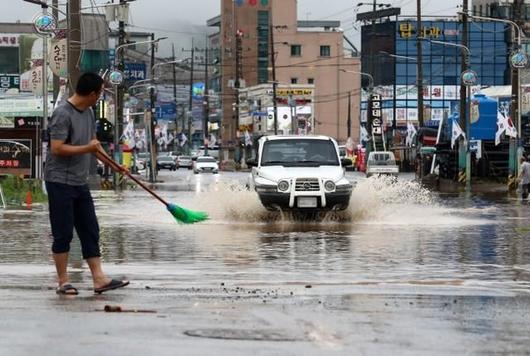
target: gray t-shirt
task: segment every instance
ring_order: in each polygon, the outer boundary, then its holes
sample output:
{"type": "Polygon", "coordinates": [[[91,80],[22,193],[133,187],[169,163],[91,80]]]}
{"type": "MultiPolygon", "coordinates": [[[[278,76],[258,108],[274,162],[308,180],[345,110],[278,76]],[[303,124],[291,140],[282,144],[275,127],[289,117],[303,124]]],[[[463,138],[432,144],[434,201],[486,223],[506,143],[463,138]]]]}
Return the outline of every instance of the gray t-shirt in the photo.
{"type": "Polygon", "coordinates": [[[522,179],[521,184],[530,184],[530,163],[525,161],[525,162],[522,163],[521,168],[522,179]]]}
{"type": "MultiPolygon", "coordinates": [[[[49,124],[50,140],[62,140],[68,144],[77,146],[86,145],[95,137],[95,119],[94,114],[91,108],[81,112],[68,101],[64,101],[55,108],[49,124]]],[[[65,184],[75,186],[83,185],[87,183],[91,158],[92,154],[88,153],[84,154],[69,156],[60,156],[52,154],[50,150],[46,160],[44,172],[44,177],[45,181],[65,184]]]]}

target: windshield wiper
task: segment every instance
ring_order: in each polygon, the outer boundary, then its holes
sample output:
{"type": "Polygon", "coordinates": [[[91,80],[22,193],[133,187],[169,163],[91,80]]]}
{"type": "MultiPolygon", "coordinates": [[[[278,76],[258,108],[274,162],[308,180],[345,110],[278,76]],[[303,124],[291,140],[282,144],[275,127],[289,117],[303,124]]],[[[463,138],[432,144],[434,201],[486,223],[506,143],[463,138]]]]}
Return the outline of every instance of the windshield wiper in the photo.
{"type": "Polygon", "coordinates": [[[272,165],[283,165],[289,162],[281,161],[267,161],[263,162],[264,167],[265,166],[272,165]]]}

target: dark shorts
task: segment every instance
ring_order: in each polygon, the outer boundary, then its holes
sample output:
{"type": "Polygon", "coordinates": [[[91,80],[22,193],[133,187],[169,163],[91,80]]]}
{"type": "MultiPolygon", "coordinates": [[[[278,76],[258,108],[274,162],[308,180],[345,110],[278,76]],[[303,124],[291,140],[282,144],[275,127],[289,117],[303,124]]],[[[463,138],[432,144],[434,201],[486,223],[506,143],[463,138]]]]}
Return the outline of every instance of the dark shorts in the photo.
{"type": "Polygon", "coordinates": [[[46,187],[48,195],[50,220],[51,224],[53,238],[52,253],[64,253],[69,252],[71,243],[73,236],[73,229],[75,228],[81,242],[83,258],[100,257],[99,240],[99,227],[92,198],[89,190],[88,185],[74,186],[52,182],[46,182],[46,187]]]}

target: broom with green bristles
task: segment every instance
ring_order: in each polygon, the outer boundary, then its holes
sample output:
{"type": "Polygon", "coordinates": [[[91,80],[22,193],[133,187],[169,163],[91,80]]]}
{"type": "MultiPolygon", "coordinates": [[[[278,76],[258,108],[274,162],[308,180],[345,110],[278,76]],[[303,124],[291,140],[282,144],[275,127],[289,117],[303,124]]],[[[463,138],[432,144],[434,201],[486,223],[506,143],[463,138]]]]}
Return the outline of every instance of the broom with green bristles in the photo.
{"type": "Polygon", "coordinates": [[[191,224],[204,221],[208,219],[208,214],[204,212],[194,211],[184,208],[172,203],[169,203],[162,198],[149,188],[142,182],[132,175],[129,171],[122,168],[118,163],[111,159],[103,149],[99,149],[100,154],[98,158],[108,165],[114,170],[127,176],[141,187],[166,206],[167,209],[177,221],[178,223],[191,224]]]}

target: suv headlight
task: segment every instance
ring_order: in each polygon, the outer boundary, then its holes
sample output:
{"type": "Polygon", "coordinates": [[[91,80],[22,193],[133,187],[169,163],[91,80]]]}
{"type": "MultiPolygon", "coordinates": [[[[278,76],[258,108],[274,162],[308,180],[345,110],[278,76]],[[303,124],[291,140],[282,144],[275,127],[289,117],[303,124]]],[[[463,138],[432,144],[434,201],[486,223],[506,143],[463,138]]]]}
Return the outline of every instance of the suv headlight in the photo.
{"type": "Polygon", "coordinates": [[[289,190],[290,186],[289,182],[285,180],[283,180],[278,183],[278,190],[282,192],[285,192],[289,190]]]}
{"type": "Polygon", "coordinates": [[[336,186],[334,182],[330,180],[329,180],[325,182],[324,187],[327,190],[325,191],[330,191],[330,192],[335,190],[336,186]]]}

